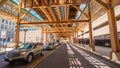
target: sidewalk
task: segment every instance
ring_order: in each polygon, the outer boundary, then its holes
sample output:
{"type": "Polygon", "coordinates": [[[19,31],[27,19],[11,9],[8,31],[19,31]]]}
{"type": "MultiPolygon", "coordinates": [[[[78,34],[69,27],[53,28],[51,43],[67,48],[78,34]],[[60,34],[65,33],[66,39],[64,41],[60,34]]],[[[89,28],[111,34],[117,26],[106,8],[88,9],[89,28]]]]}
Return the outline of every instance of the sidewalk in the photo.
{"type": "Polygon", "coordinates": [[[0,55],[3,54],[4,54],[9,51],[13,50],[13,48],[1,48],[0,51],[0,55]]]}
{"type": "Polygon", "coordinates": [[[110,51],[111,53],[112,49],[108,47],[96,46],[95,47],[95,51],[90,51],[89,45],[85,45],[84,43],[84,48],[82,44],[77,45],[79,44],[74,44],[72,45],[76,45],[76,46],[81,48],[87,51],[95,54],[106,60],[120,64],[120,61],[115,61],[111,60],[110,55],[110,51]]]}
{"type": "MultiPolygon", "coordinates": [[[[104,56],[110,57],[110,52],[113,50],[109,47],[97,46],[95,46],[95,52],[102,54],[100,55],[106,55],[104,56]]],[[[84,44],[84,49],[85,47],[88,51],[89,49],[89,45],[84,44]]],[[[83,44],[79,44],[79,46],[83,47],[83,44]]]]}

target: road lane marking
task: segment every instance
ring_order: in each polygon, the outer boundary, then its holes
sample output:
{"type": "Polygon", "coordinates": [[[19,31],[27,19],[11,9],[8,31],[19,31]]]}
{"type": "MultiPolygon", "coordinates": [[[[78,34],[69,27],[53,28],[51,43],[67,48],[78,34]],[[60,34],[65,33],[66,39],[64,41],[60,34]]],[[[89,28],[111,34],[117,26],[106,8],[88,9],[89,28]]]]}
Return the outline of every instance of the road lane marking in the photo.
{"type": "Polygon", "coordinates": [[[66,43],[67,47],[68,58],[69,62],[70,68],[85,68],[83,67],[82,66],[78,58],[76,58],[74,54],[75,54],[69,45],[66,43]]]}
{"type": "Polygon", "coordinates": [[[27,68],[35,68],[35,66],[42,62],[44,60],[48,57],[50,56],[48,55],[50,55],[57,50],[60,46],[58,46],[58,47],[47,54],[42,57],[41,57],[37,60],[28,66],[27,68]]]}
{"type": "Polygon", "coordinates": [[[111,67],[107,65],[104,63],[103,63],[97,59],[91,56],[83,51],[76,47],[71,44],[69,45],[73,48],[80,54],[84,57],[85,57],[86,61],[87,60],[97,68],[111,68],[111,67]]]}

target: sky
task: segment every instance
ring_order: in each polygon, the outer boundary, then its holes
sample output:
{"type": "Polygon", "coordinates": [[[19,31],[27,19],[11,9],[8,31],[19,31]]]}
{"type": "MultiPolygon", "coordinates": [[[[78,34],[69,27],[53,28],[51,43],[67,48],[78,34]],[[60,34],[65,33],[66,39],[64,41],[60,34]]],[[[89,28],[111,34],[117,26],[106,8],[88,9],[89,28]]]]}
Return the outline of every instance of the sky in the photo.
{"type": "MultiPolygon", "coordinates": [[[[81,15],[81,12],[79,10],[76,16],[76,19],[79,19],[81,15]]],[[[80,6],[81,10],[85,10],[84,9],[86,6],[86,4],[83,4],[80,6]]]]}

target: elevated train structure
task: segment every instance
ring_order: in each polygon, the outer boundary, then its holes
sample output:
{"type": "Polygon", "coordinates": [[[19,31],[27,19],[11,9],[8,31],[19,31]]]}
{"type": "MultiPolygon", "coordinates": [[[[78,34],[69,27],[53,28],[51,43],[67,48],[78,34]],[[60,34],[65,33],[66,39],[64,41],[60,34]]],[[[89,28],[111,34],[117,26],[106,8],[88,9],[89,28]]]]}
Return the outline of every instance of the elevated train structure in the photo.
{"type": "MultiPolygon", "coordinates": [[[[16,42],[18,45],[19,39],[19,28],[21,24],[50,24],[48,25],[52,28],[54,28],[57,30],[51,30],[47,29],[45,32],[47,35],[47,32],[60,32],[64,34],[58,34],[58,36],[63,37],[61,36],[69,38],[72,37],[77,39],[77,40],[73,42],[76,43],[78,42],[78,31],[84,32],[83,31],[86,29],[85,26],[88,25],[89,33],[89,41],[90,49],[94,51],[95,49],[94,44],[94,40],[93,36],[96,36],[93,34],[97,34],[99,32],[94,33],[93,28],[91,28],[95,26],[95,24],[99,24],[100,20],[96,21],[97,23],[93,22],[98,19],[99,19],[100,16],[104,14],[106,14],[105,18],[103,17],[104,20],[101,20],[101,22],[106,22],[108,20],[109,27],[110,33],[111,42],[112,54],[111,52],[113,60],[118,60],[120,55],[119,56],[120,49],[118,35],[116,21],[116,16],[114,8],[120,4],[120,1],[118,0],[115,1],[111,0],[104,0],[106,1],[98,0],[75,0],[77,1],[69,0],[59,0],[61,1],[55,0],[47,0],[43,1],[33,0],[35,1],[29,0],[20,0],[19,6],[18,9],[17,28],[16,26],[16,42]],[[38,13],[38,15],[42,16],[43,20],[39,22],[31,22],[21,21],[21,17],[22,9],[24,8],[29,8],[29,10],[33,9],[34,10],[38,13]],[[80,15],[81,17],[76,18],[76,14],[79,10],[82,15],[80,15]],[[68,27],[72,28],[76,27],[73,30],[65,28],[61,30],[60,27],[68,27]],[[82,5],[84,4],[88,7],[86,7],[83,9],[78,7],[82,5]],[[68,34],[64,32],[72,32],[72,33],[68,35],[68,34]],[[64,11],[64,13],[61,13],[61,11],[64,11]],[[68,10],[69,8],[69,12],[68,10]],[[63,7],[65,8],[62,8],[63,7]]],[[[42,30],[44,34],[44,30],[42,27],[43,30],[42,30]]],[[[104,31],[101,33],[105,33],[104,31]]]]}
{"type": "MultiPolygon", "coordinates": [[[[64,46],[59,46],[56,50],[49,52],[51,53],[46,52],[47,56],[43,57],[42,59],[38,57],[39,59],[32,64],[28,66],[28,68],[32,67],[32,68],[44,60],[45,60],[42,64],[38,65],[38,67],[44,68],[48,68],[50,66],[52,67],[57,66],[54,68],[58,68],[61,66],[56,64],[58,63],[59,64],[64,63],[60,60],[65,60],[64,64],[68,65],[72,65],[71,61],[77,62],[81,67],[82,65],[86,67],[90,65],[84,64],[88,61],[91,65],[92,63],[91,67],[95,68],[93,67],[98,63],[104,62],[103,63],[103,66],[108,66],[106,67],[113,66],[108,63],[106,63],[110,61],[103,62],[105,61],[102,61],[100,57],[96,59],[97,58],[92,58],[97,56],[90,53],[94,53],[96,49],[95,47],[96,45],[109,47],[111,50],[109,60],[118,62],[120,61],[120,0],[0,0],[0,13],[2,13],[0,16],[1,20],[5,18],[13,21],[16,22],[14,39],[16,44],[16,49],[19,45],[20,41],[24,42],[25,43],[27,41],[32,42],[32,37],[34,38],[35,42],[38,42],[38,40],[43,43],[54,42],[54,41],[63,38],[61,39],[67,40],[66,43],[62,44],[64,46]],[[84,44],[88,44],[89,49],[86,50],[82,50],[85,48],[80,46],[84,44]],[[57,58],[59,62],[56,62],[50,63],[54,65],[50,65],[47,61],[56,61],[57,58]],[[39,32],[32,31],[29,31],[29,28],[35,28],[35,30],[39,32]],[[43,63],[47,63],[48,67],[44,64],[43,63]],[[51,56],[47,58],[48,55],[52,55],[51,56]],[[79,62],[80,59],[83,64],[79,62]],[[93,56],[93,57],[90,58],[89,56],[93,56]],[[23,29],[21,32],[21,28],[23,29]],[[65,61],[69,61],[68,63],[65,61]],[[94,63],[94,61],[98,61],[96,62],[94,63]],[[84,62],[82,61],[87,60],[84,62]],[[32,35],[31,39],[30,38],[32,35]],[[85,58],[83,59],[80,58],[85,58]]],[[[102,68],[102,66],[100,67],[99,63],[98,66],[99,67],[102,68]]],[[[67,67],[63,67],[64,68],[69,68],[67,67]]],[[[75,68],[74,65],[73,66],[73,68],[75,68]]]]}

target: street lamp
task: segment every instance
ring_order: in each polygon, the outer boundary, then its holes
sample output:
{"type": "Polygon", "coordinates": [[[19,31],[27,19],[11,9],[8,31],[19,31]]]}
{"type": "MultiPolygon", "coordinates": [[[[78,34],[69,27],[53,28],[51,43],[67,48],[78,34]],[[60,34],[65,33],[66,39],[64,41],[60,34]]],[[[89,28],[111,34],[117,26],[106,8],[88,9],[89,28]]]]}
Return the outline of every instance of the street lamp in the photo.
{"type": "Polygon", "coordinates": [[[24,27],[24,43],[26,43],[26,33],[28,29],[28,27],[24,27]]]}

